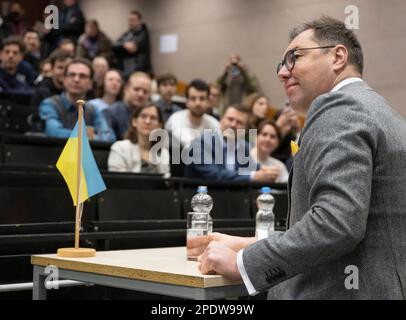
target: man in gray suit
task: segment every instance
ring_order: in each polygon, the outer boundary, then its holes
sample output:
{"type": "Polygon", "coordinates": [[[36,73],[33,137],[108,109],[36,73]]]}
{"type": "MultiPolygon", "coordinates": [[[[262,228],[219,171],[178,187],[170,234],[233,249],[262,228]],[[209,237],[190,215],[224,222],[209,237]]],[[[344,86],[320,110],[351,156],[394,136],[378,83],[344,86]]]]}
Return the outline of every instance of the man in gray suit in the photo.
{"type": "Polygon", "coordinates": [[[375,92],[361,79],[363,68],[363,54],[360,44],[352,31],[346,29],[344,24],[327,16],[293,29],[283,61],[278,66],[278,77],[283,84],[291,106],[297,111],[307,115],[307,119],[299,141],[299,150],[296,154],[288,185],[289,193],[288,231],[272,233],[267,239],[257,241],[253,238],[244,238],[215,233],[210,236],[210,243],[199,259],[202,273],[216,272],[232,279],[243,279],[250,294],[267,290],[269,299],[406,299],[406,122],[400,115],[391,109],[386,100],[375,92]]]}

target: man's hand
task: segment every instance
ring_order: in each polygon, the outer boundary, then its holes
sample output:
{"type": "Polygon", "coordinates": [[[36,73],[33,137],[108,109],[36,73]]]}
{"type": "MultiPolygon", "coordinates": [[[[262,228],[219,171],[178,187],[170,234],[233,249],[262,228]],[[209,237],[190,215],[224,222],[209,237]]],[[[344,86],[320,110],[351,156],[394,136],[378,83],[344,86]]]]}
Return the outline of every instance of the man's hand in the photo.
{"type": "Polygon", "coordinates": [[[93,140],[95,136],[95,131],[94,127],[90,126],[86,126],[86,130],[87,136],[89,140],[93,140]]]}
{"type": "Polygon", "coordinates": [[[195,255],[199,255],[203,252],[210,242],[215,241],[220,242],[228,247],[234,251],[238,252],[240,250],[255,242],[257,238],[243,237],[233,236],[217,232],[213,232],[208,235],[209,236],[194,237],[187,240],[187,249],[190,254],[195,255]]]}
{"type": "Polygon", "coordinates": [[[271,179],[271,182],[275,182],[276,180],[279,176],[281,172],[281,168],[277,166],[273,165],[275,166],[267,167],[262,167],[263,170],[268,173],[271,179]]]}
{"type": "Polygon", "coordinates": [[[277,177],[278,176],[274,177],[276,173],[274,169],[271,170],[271,168],[263,167],[260,170],[256,171],[253,177],[253,181],[255,182],[264,183],[270,183],[275,181],[277,177]]]}
{"type": "Polygon", "coordinates": [[[298,119],[298,117],[295,111],[290,107],[285,107],[282,112],[276,121],[276,124],[280,130],[283,139],[292,129],[292,124],[294,123],[294,119],[298,119]]]}
{"type": "Polygon", "coordinates": [[[136,52],[138,49],[138,48],[135,42],[128,41],[123,44],[123,46],[128,52],[132,54],[136,52]]]}
{"type": "Polygon", "coordinates": [[[242,279],[237,266],[237,252],[231,249],[223,243],[211,241],[204,252],[198,258],[199,265],[198,266],[199,270],[204,274],[219,274],[231,280],[236,281],[242,279]]]}

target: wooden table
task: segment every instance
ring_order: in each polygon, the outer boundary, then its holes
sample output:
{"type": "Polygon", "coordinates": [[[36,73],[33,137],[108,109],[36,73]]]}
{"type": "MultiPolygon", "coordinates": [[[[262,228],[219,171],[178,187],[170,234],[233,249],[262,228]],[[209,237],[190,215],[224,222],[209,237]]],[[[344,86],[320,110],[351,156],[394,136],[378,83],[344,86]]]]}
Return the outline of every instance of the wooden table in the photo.
{"type": "Polygon", "coordinates": [[[50,275],[45,273],[45,268],[50,265],[57,267],[59,278],[112,287],[183,298],[205,300],[230,298],[248,295],[246,288],[242,282],[232,282],[218,275],[202,275],[197,268],[197,262],[186,261],[186,247],[178,247],[174,248],[166,248],[131,250],[97,252],[94,258],[60,258],[56,254],[48,255],[35,255],[30,258],[34,268],[33,281],[33,300],[46,300],[45,278],[50,275]]]}

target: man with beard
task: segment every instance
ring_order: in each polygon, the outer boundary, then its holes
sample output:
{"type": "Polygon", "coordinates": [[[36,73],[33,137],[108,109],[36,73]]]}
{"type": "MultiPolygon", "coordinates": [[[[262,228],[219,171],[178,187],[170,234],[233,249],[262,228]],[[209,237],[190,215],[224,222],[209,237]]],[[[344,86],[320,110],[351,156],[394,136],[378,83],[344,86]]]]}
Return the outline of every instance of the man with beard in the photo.
{"type": "Polygon", "coordinates": [[[150,100],[151,86],[151,79],[146,73],[140,72],[135,72],[130,77],[124,88],[124,97],[123,101],[116,102],[110,108],[106,108],[103,113],[110,127],[115,134],[117,140],[122,140],[129,127],[132,112],[146,104],[150,100]]]}
{"type": "Polygon", "coordinates": [[[142,14],[138,11],[134,10],[130,12],[128,19],[128,31],[121,35],[114,45],[113,50],[120,63],[120,68],[126,78],[132,73],[138,71],[149,73],[151,73],[152,70],[150,58],[150,47],[149,32],[147,26],[142,20],[142,14]]]}
{"type": "Polygon", "coordinates": [[[185,176],[192,178],[248,182],[251,181],[262,183],[268,183],[272,181],[272,175],[268,168],[259,169],[259,167],[250,155],[250,147],[248,143],[245,139],[245,131],[249,116],[249,111],[241,105],[234,104],[227,107],[220,121],[220,129],[213,132],[205,132],[203,136],[194,140],[191,144],[189,150],[189,156],[193,158],[193,162],[185,167],[185,176]],[[196,157],[195,152],[199,152],[200,157],[196,157]]]}
{"type": "Polygon", "coordinates": [[[65,71],[66,67],[71,60],[71,58],[69,54],[63,51],[54,51],[51,55],[49,60],[52,66],[52,77],[45,77],[38,85],[35,89],[35,91],[31,99],[31,105],[37,106],[45,99],[54,95],[58,95],[62,93],[64,89],[64,85],[65,71]]]}
{"type": "Polygon", "coordinates": [[[187,109],[174,113],[168,120],[165,126],[165,129],[172,133],[172,141],[178,145],[179,143],[182,148],[190,144],[195,139],[201,135],[205,129],[220,129],[220,124],[215,118],[207,114],[206,113],[208,107],[209,87],[207,83],[202,80],[196,79],[189,84],[186,90],[186,105],[187,109]]]}

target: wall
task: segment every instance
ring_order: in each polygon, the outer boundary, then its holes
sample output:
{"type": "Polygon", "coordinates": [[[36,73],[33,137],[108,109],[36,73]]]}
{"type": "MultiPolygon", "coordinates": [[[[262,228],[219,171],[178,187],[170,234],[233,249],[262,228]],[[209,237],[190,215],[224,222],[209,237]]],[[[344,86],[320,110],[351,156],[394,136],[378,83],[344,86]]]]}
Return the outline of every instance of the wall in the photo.
{"type": "Polygon", "coordinates": [[[406,60],[403,56],[406,51],[406,36],[405,32],[406,1],[400,0],[259,0],[250,1],[242,0],[131,0],[82,0],[82,7],[89,18],[97,17],[103,29],[113,38],[117,38],[126,27],[127,12],[132,9],[140,9],[151,31],[154,69],[157,74],[169,71],[178,75],[179,79],[189,81],[193,78],[198,77],[211,81],[222,73],[227,55],[231,52],[239,52],[246,63],[257,76],[264,90],[270,98],[273,104],[279,107],[283,105],[285,98],[282,87],[276,77],[275,67],[288,43],[288,33],[291,27],[324,14],[343,20],[346,16],[344,10],[347,5],[357,5],[360,11],[360,28],[357,32],[365,52],[365,79],[370,85],[387,98],[394,108],[398,110],[406,119],[406,78],[402,72],[406,72],[406,60]],[[176,33],[179,37],[178,52],[174,54],[159,54],[159,37],[164,34],[176,33]]]}

